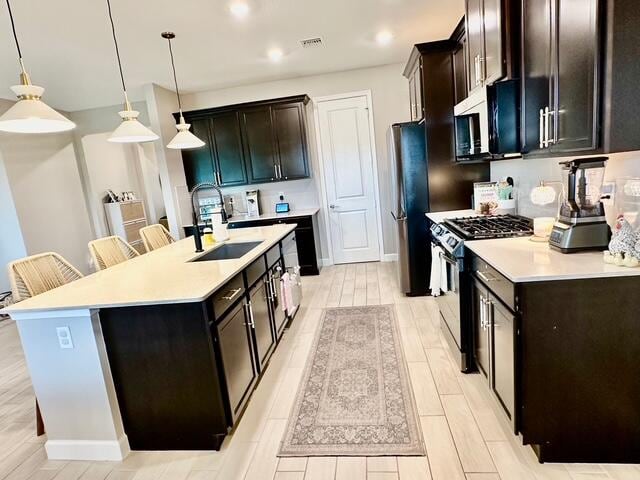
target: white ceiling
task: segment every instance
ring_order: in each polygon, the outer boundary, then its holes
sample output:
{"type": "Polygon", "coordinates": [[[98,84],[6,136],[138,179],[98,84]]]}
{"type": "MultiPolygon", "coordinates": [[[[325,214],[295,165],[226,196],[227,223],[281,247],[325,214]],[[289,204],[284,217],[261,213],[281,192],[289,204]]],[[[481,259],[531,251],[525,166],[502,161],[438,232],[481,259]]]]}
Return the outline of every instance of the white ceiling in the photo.
{"type": "MultiPolygon", "coordinates": [[[[177,35],[173,45],[179,82],[182,90],[188,92],[406,61],[412,44],[447,38],[463,14],[463,0],[248,0],[253,11],[241,22],[229,14],[229,0],[111,0],[128,89],[135,96],[140,96],[140,86],[152,82],[172,89],[172,82],[166,41],[159,36],[162,31],[171,30],[177,35]],[[326,45],[319,49],[301,49],[299,40],[321,35],[326,45]],[[377,46],[375,34],[382,29],[389,29],[395,35],[392,44],[386,47],[377,46]],[[278,65],[269,61],[265,52],[274,45],[282,49],[286,54],[278,65]]],[[[12,7],[26,65],[34,83],[46,88],[45,101],[54,107],[69,111],[121,103],[120,86],[108,19],[105,0],[13,0],[12,7]]],[[[0,10],[0,97],[13,98],[8,87],[17,83],[19,70],[6,7],[3,1],[0,10]]]]}

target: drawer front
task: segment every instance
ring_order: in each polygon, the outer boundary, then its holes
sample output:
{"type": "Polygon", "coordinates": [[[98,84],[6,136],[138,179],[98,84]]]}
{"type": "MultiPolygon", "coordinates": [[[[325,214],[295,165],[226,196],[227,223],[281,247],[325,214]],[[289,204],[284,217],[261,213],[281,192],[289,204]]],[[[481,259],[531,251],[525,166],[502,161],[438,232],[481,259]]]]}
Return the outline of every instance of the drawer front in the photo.
{"type": "Polygon", "coordinates": [[[125,237],[126,241],[130,243],[136,242],[141,240],[140,229],[148,225],[145,219],[137,222],[128,223],[124,225],[125,237]]]}
{"type": "Polygon", "coordinates": [[[261,256],[255,261],[245,270],[247,279],[247,283],[249,287],[251,286],[266,273],[266,266],[264,256],[261,256]]]}
{"type": "Polygon", "coordinates": [[[515,285],[494,268],[479,257],[474,255],[472,258],[472,271],[474,276],[490,290],[506,305],[513,311],[515,311],[515,285]]]}
{"type": "Polygon", "coordinates": [[[274,265],[280,258],[281,254],[280,252],[280,248],[279,244],[277,244],[269,250],[266,254],[267,262],[267,266],[270,267],[274,265]]]}
{"type": "Polygon", "coordinates": [[[241,298],[245,291],[242,275],[241,273],[237,275],[224,286],[214,293],[213,298],[213,302],[214,314],[217,319],[221,318],[225,313],[237,300],[241,298]]]}
{"type": "Polygon", "coordinates": [[[132,203],[124,203],[120,206],[121,210],[123,222],[127,222],[146,218],[145,217],[143,202],[134,202],[132,203]]]}

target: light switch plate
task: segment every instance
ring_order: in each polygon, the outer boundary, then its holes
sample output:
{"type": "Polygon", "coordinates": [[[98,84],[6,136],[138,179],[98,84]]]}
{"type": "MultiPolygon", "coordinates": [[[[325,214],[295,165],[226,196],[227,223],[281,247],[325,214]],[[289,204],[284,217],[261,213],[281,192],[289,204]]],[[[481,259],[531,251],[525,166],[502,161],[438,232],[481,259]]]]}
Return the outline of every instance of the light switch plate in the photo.
{"type": "Polygon", "coordinates": [[[56,331],[59,344],[61,349],[73,349],[74,347],[69,326],[63,326],[61,327],[56,327],[56,331]]]}

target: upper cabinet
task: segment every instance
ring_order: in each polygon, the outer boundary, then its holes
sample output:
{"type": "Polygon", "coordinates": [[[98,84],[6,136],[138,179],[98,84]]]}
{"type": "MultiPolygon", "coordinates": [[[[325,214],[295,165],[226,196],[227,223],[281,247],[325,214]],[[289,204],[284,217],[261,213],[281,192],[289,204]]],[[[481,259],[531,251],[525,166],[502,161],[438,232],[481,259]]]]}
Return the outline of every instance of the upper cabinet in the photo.
{"type": "Polygon", "coordinates": [[[548,150],[555,152],[573,152],[595,150],[598,146],[600,74],[599,0],[583,0],[579,3],[565,0],[523,0],[522,29],[522,69],[523,77],[522,100],[523,148],[525,152],[548,150]]]}
{"type": "Polygon", "coordinates": [[[504,76],[504,66],[503,29],[504,25],[503,16],[502,0],[466,0],[466,42],[468,53],[468,64],[469,90],[472,91],[485,85],[490,84],[504,76]]]}
{"type": "Polygon", "coordinates": [[[410,111],[410,117],[411,121],[421,121],[424,119],[423,94],[422,86],[423,86],[422,74],[423,68],[421,57],[417,57],[413,63],[411,63],[410,70],[405,72],[405,76],[407,76],[409,83],[410,111]]]}
{"type": "Polygon", "coordinates": [[[309,99],[306,95],[196,111],[187,112],[183,115],[192,126],[193,132],[208,144],[203,148],[182,151],[186,179],[189,189],[201,181],[213,182],[221,186],[230,186],[291,180],[310,177],[306,128],[306,107],[309,99]]]}

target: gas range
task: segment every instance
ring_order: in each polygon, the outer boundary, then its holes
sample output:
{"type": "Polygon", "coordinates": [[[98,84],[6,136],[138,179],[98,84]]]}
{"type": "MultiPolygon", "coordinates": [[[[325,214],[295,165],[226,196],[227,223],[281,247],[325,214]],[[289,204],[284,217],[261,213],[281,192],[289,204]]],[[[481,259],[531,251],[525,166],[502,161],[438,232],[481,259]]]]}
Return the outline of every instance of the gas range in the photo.
{"type": "Polygon", "coordinates": [[[463,258],[463,245],[465,240],[474,240],[523,236],[529,236],[533,234],[532,221],[525,217],[513,215],[491,215],[487,216],[464,217],[447,219],[442,223],[434,224],[431,228],[432,236],[448,253],[457,258],[463,258]]]}

